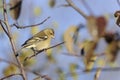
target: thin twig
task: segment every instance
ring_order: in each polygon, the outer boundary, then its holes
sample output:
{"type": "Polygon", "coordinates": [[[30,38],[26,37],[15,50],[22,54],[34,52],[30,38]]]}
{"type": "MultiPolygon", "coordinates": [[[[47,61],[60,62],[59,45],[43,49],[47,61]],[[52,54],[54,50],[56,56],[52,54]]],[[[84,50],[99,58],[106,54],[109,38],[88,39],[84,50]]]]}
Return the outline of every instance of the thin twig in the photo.
{"type": "Polygon", "coordinates": [[[42,52],[47,50],[58,46],[65,43],[66,42],[62,42],[60,43],[55,45],[45,49],[43,49],[37,52],[37,53],[25,58],[24,61],[28,61],[27,60],[32,58],[33,57],[34,57],[42,52]]]}
{"type": "Polygon", "coordinates": [[[86,19],[89,17],[79,9],[71,0],[66,0],[70,6],[78,12],[86,19]]]}
{"type": "Polygon", "coordinates": [[[9,35],[7,31],[4,27],[1,21],[0,20],[0,24],[2,28],[7,35],[8,37],[9,35]]]}
{"type": "Polygon", "coordinates": [[[19,58],[15,56],[16,54],[16,50],[13,38],[12,39],[11,29],[9,25],[7,14],[6,4],[6,0],[3,0],[3,12],[5,24],[9,35],[8,35],[12,48],[13,52],[18,64],[19,64],[22,78],[24,79],[22,80],[27,80],[27,78],[25,74],[25,72],[23,68],[23,63],[22,65],[19,58]]]}
{"type": "Polygon", "coordinates": [[[22,75],[19,73],[15,73],[17,74],[12,74],[4,77],[0,79],[1,80],[3,80],[16,75],[22,75]]]}
{"type": "Polygon", "coordinates": [[[15,23],[10,26],[14,26],[18,29],[23,29],[31,27],[35,27],[39,25],[41,25],[49,19],[51,17],[47,17],[46,19],[41,22],[40,23],[31,25],[19,27],[21,26],[15,23]]]}

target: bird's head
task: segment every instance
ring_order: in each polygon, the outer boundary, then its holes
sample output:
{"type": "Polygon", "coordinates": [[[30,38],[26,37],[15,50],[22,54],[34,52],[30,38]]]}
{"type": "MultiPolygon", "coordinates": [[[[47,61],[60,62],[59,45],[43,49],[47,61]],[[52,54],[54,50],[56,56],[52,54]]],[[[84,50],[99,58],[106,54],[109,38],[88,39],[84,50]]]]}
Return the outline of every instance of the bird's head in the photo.
{"type": "Polygon", "coordinates": [[[54,30],[51,28],[49,28],[45,30],[46,33],[48,37],[54,38],[54,30]]]}

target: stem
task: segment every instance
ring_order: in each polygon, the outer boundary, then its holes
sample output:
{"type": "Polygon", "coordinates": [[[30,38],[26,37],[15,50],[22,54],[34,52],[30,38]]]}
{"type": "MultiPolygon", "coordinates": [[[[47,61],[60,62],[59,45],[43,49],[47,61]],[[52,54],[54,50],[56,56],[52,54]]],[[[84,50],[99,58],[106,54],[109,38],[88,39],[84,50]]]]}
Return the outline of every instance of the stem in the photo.
{"type": "Polygon", "coordinates": [[[37,52],[37,53],[25,58],[24,61],[28,61],[27,60],[32,58],[33,57],[41,53],[42,52],[47,50],[58,46],[65,43],[66,42],[62,42],[60,43],[55,45],[45,49],[43,49],[37,52]]]}
{"type": "Polygon", "coordinates": [[[51,17],[47,17],[46,19],[41,22],[40,23],[31,25],[25,26],[20,27],[19,25],[15,24],[15,23],[10,26],[14,26],[19,29],[23,29],[31,27],[35,27],[39,25],[41,25],[49,19],[51,17]]]}
{"type": "Polygon", "coordinates": [[[17,62],[20,67],[21,75],[23,79],[23,80],[27,80],[27,78],[25,74],[25,72],[23,68],[23,63],[22,65],[19,58],[15,56],[16,54],[16,50],[13,38],[12,39],[11,29],[8,22],[7,12],[6,7],[6,0],[3,0],[3,12],[5,24],[8,32],[8,34],[7,34],[11,44],[13,52],[17,62]]]}

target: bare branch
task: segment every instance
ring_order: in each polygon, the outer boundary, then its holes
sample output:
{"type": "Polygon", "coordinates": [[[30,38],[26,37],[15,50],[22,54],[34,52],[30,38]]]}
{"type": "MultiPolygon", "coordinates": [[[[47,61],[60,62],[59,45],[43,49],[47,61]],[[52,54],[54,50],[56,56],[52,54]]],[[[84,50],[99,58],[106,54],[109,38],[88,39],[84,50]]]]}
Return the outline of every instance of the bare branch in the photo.
{"type": "Polygon", "coordinates": [[[13,76],[20,75],[22,74],[16,73],[16,74],[12,74],[4,77],[0,79],[1,80],[3,80],[13,76]]]}
{"type": "Polygon", "coordinates": [[[4,27],[1,21],[0,20],[0,24],[2,28],[7,35],[8,37],[9,35],[7,31],[4,27]]]}
{"type": "Polygon", "coordinates": [[[35,27],[39,25],[41,25],[49,19],[51,17],[47,17],[46,19],[41,22],[40,23],[31,25],[19,27],[21,26],[15,23],[10,26],[13,27],[14,26],[18,29],[23,29],[31,27],[35,27]]]}
{"type": "Polygon", "coordinates": [[[7,34],[9,38],[12,48],[13,52],[18,64],[19,64],[22,78],[24,79],[22,80],[27,80],[27,78],[25,74],[25,72],[23,68],[23,63],[22,65],[19,58],[15,56],[16,54],[16,50],[13,38],[12,39],[11,29],[9,25],[7,14],[6,1],[7,0],[3,0],[3,12],[5,24],[8,32],[8,34],[7,34]]]}
{"type": "Polygon", "coordinates": [[[78,12],[79,12],[86,20],[88,16],[79,9],[71,0],[66,0],[70,6],[78,12]]]}
{"type": "Polygon", "coordinates": [[[29,57],[27,57],[23,60],[26,61],[29,59],[30,59],[35,56],[41,53],[42,52],[47,50],[58,46],[65,43],[66,42],[62,42],[60,43],[55,45],[45,49],[39,51],[35,54],[34,54],[29,57]]]}

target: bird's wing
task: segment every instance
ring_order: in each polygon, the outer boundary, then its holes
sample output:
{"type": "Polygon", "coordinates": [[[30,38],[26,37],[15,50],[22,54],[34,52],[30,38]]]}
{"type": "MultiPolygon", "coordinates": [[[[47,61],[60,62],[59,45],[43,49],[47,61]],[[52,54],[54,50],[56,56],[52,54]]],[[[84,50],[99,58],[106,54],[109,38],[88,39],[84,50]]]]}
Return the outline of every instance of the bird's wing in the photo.
{"type": "Polygon", "coordinates": [[[45,35],[43,36],[34,36],[27,40],[27,42],[26,40],[24,44],[21,45],[23,46],[28,46],[38,42],[46,40],[48,37],[49,36],[45,35]]]}

